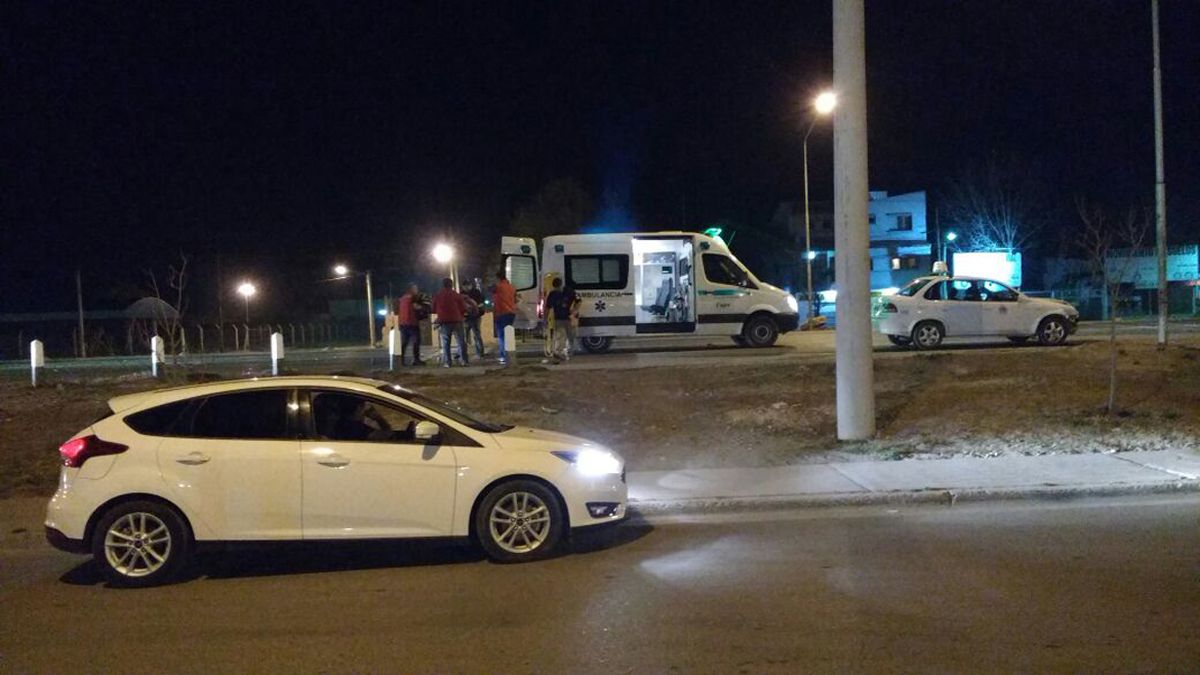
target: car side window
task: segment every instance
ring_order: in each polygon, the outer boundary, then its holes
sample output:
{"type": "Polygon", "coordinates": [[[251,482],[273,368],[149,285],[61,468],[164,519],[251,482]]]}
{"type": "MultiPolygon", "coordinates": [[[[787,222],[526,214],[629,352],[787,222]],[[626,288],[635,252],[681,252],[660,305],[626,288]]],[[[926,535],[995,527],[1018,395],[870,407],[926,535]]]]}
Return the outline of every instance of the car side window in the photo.
{"type": "Polygon", "coordinates": [[[703,266],[707,280],[714,283],[751,288],[757,288],[749,279],[748,273],[727,256],[713,253],[705,253],[702,257],[703,266]]]}
{"type": "Polygon", "coordinates": [[[959,279],[947,281],[948,289],[947,299],[957,301],[966,301],[971,302],[980,301],[983,299],[979,285],[975,281],[959,279]]]}
{"type": "Polygon", "coordinates": [[[1017,295],[1015,291],[997,282],[989,281],[982,282],[985,295],[985,300],[993,302],[1012,302],[1017,300],[1017,295]]]}
{"type": "Polygon", "coordinates": [[[311,395],[311,410],[314,431],[317,438],[322,440],[394,443],[422,443],[415,440],[415,426],[422,418],[397,406],[391,406],[372,398],[342,392],[314,391],[311,395]]]}
{"type": "Polygon", "coordinates": [[[208,396],[201,401],[192,418],[190,432],[181,435],[204,438],[245,439],[288,439],[287,408],[289,390],[274,390],[258,390],[208,396]]]}
{"type": "Polygon", "coordinates": [[[138,433],[149,436],[169,436],[174,435],[185,412],[193,400],[190,399],[158,406],[128,415],[124,419],[125,424],[138,433]]]}
{"type": "Polygon", "coordinates": [[[946,298],[946,291],[945,293],[946,282],[942,281],[931,285],[924,295],[924,298],[928,300],[942,300],[946,298]]]}

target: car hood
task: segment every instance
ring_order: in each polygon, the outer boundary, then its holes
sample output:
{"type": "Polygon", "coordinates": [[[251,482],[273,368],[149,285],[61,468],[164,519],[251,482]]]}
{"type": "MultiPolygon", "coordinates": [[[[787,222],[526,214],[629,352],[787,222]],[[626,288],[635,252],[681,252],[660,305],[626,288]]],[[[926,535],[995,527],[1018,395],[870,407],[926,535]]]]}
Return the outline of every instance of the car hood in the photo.
{"type": "Polygon", "coordinates": [[[569,449],[576,449],[586,447],[606,449],[603,445],[589,440],[563,433],[527,427],[516,427],[493,435],[498,443],[506,449],[519,449],[549,451],[569,449]]]}

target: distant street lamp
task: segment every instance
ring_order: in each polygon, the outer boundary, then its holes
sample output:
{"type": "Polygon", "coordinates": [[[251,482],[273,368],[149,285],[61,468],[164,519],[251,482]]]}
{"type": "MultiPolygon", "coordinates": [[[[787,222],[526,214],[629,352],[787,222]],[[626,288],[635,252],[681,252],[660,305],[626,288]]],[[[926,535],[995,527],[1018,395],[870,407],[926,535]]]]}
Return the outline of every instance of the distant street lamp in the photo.
{"type": "Polygon", "coordinates": [[[363,276],[365,280],[369,335],[368,346],[374,349],[375,343],[375,314],[373,305],[372,279],[370,270],[360,273],[352,270],[344,264],[337,264],[333,267],[333,271],[337,278],[341,279],[350,276],[363,276]]]}
{"type": "Polygon", "coordinates": [[[811,249],[811,237],[808,170],[807,141],[818,119],[830,115],[836,106],[837,100],[836,94],[828,90],[818,95],[812,104],[814,113],[803,139],[804,208],[805,220],[805,250],[808,311],[810,320],[815,314],[815,309],[812,278],[812,262],[816,255],[811,249]]]}
{"type": "Polygon", "coordinates": [[[945,239],[942,243],[942,251],[941,260],[948,263],[947,258],[948,253],[947,248],[948,248],[947,243],[953,243],[957,238],[957,233],[950,231],[945,235],[945,239]]]}
{"type": "Polygon", "coordinates": [[[244,299],[245,311],[245,320],[248,325],[249,323],[249,304],[250,298],[256,294],[257,290],[254,284],[248,281],[243,281],[237,288],[237,293],[241,295],[244,299]]]}
{"type": "Polygon", "coordinates": [[[457,270],[455,260],[455,251],[450,245],[443,242],[434,246],[432,250],[432,257],[439,263],[448,266],[449,274],[453,284],[455,291],[459,291],[459,286],[457,270]]]}

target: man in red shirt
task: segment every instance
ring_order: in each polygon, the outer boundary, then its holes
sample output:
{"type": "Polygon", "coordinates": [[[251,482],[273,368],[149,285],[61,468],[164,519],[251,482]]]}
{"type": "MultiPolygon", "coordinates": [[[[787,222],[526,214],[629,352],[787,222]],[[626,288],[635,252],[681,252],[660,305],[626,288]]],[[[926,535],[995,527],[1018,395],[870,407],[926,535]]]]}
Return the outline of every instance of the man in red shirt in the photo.
{"type": "Polygon", "coordinates": [[[420,337],[418,307],[420,301],[419,290],[416,284],[411,284],[406,293],[398,301],[397,314],[401,340],[401,357],[400,361],[402,366],[410,343],[413,349],[413,358],[412,365],[416,366],[425,365],[420,356],[420,337]]]}
{"type": "Polygon", "coordinates": [[[505,327],[512,325],[515,319],[516,307],[516,292],[514,287],[506,278],[506,272],[502,269],[496,273],[497,282],[493,295],[493,313],[495,333],[498,340],[499,352],[499,359],[502,364],[507,364],[508,347],[504,335],[505,327]]]}
{"type": "Polygon", "coordinates": [[[468,360],[465,339],[464,323],[466,309],[465,304],[460,294],[453,288],[453,281],[449,278],[443,278],[443,288],[434,296],[432,309],[438,323],[443,362],[443,367],[447,368],[451,367],[451,355],[450,346],[452,333],[457,340],[459,356],[463,366],[468,365],[468,360]]]}

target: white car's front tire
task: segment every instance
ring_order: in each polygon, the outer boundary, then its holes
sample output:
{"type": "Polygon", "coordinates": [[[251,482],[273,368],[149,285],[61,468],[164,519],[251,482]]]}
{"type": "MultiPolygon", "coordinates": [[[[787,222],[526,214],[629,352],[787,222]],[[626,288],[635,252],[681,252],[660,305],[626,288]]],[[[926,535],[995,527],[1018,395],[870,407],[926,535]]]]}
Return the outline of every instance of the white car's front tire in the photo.
{"type": "Polygon", "coordinates": [[[554,554],[564,537],[567,525],[565,511],[556,494],[542,483],[527,479],[514,479],[495,485],[481,500],[474,515],[474,529],[477,542],[489,558],[501,563],[520,562],[543,559],[554,554]]]}

